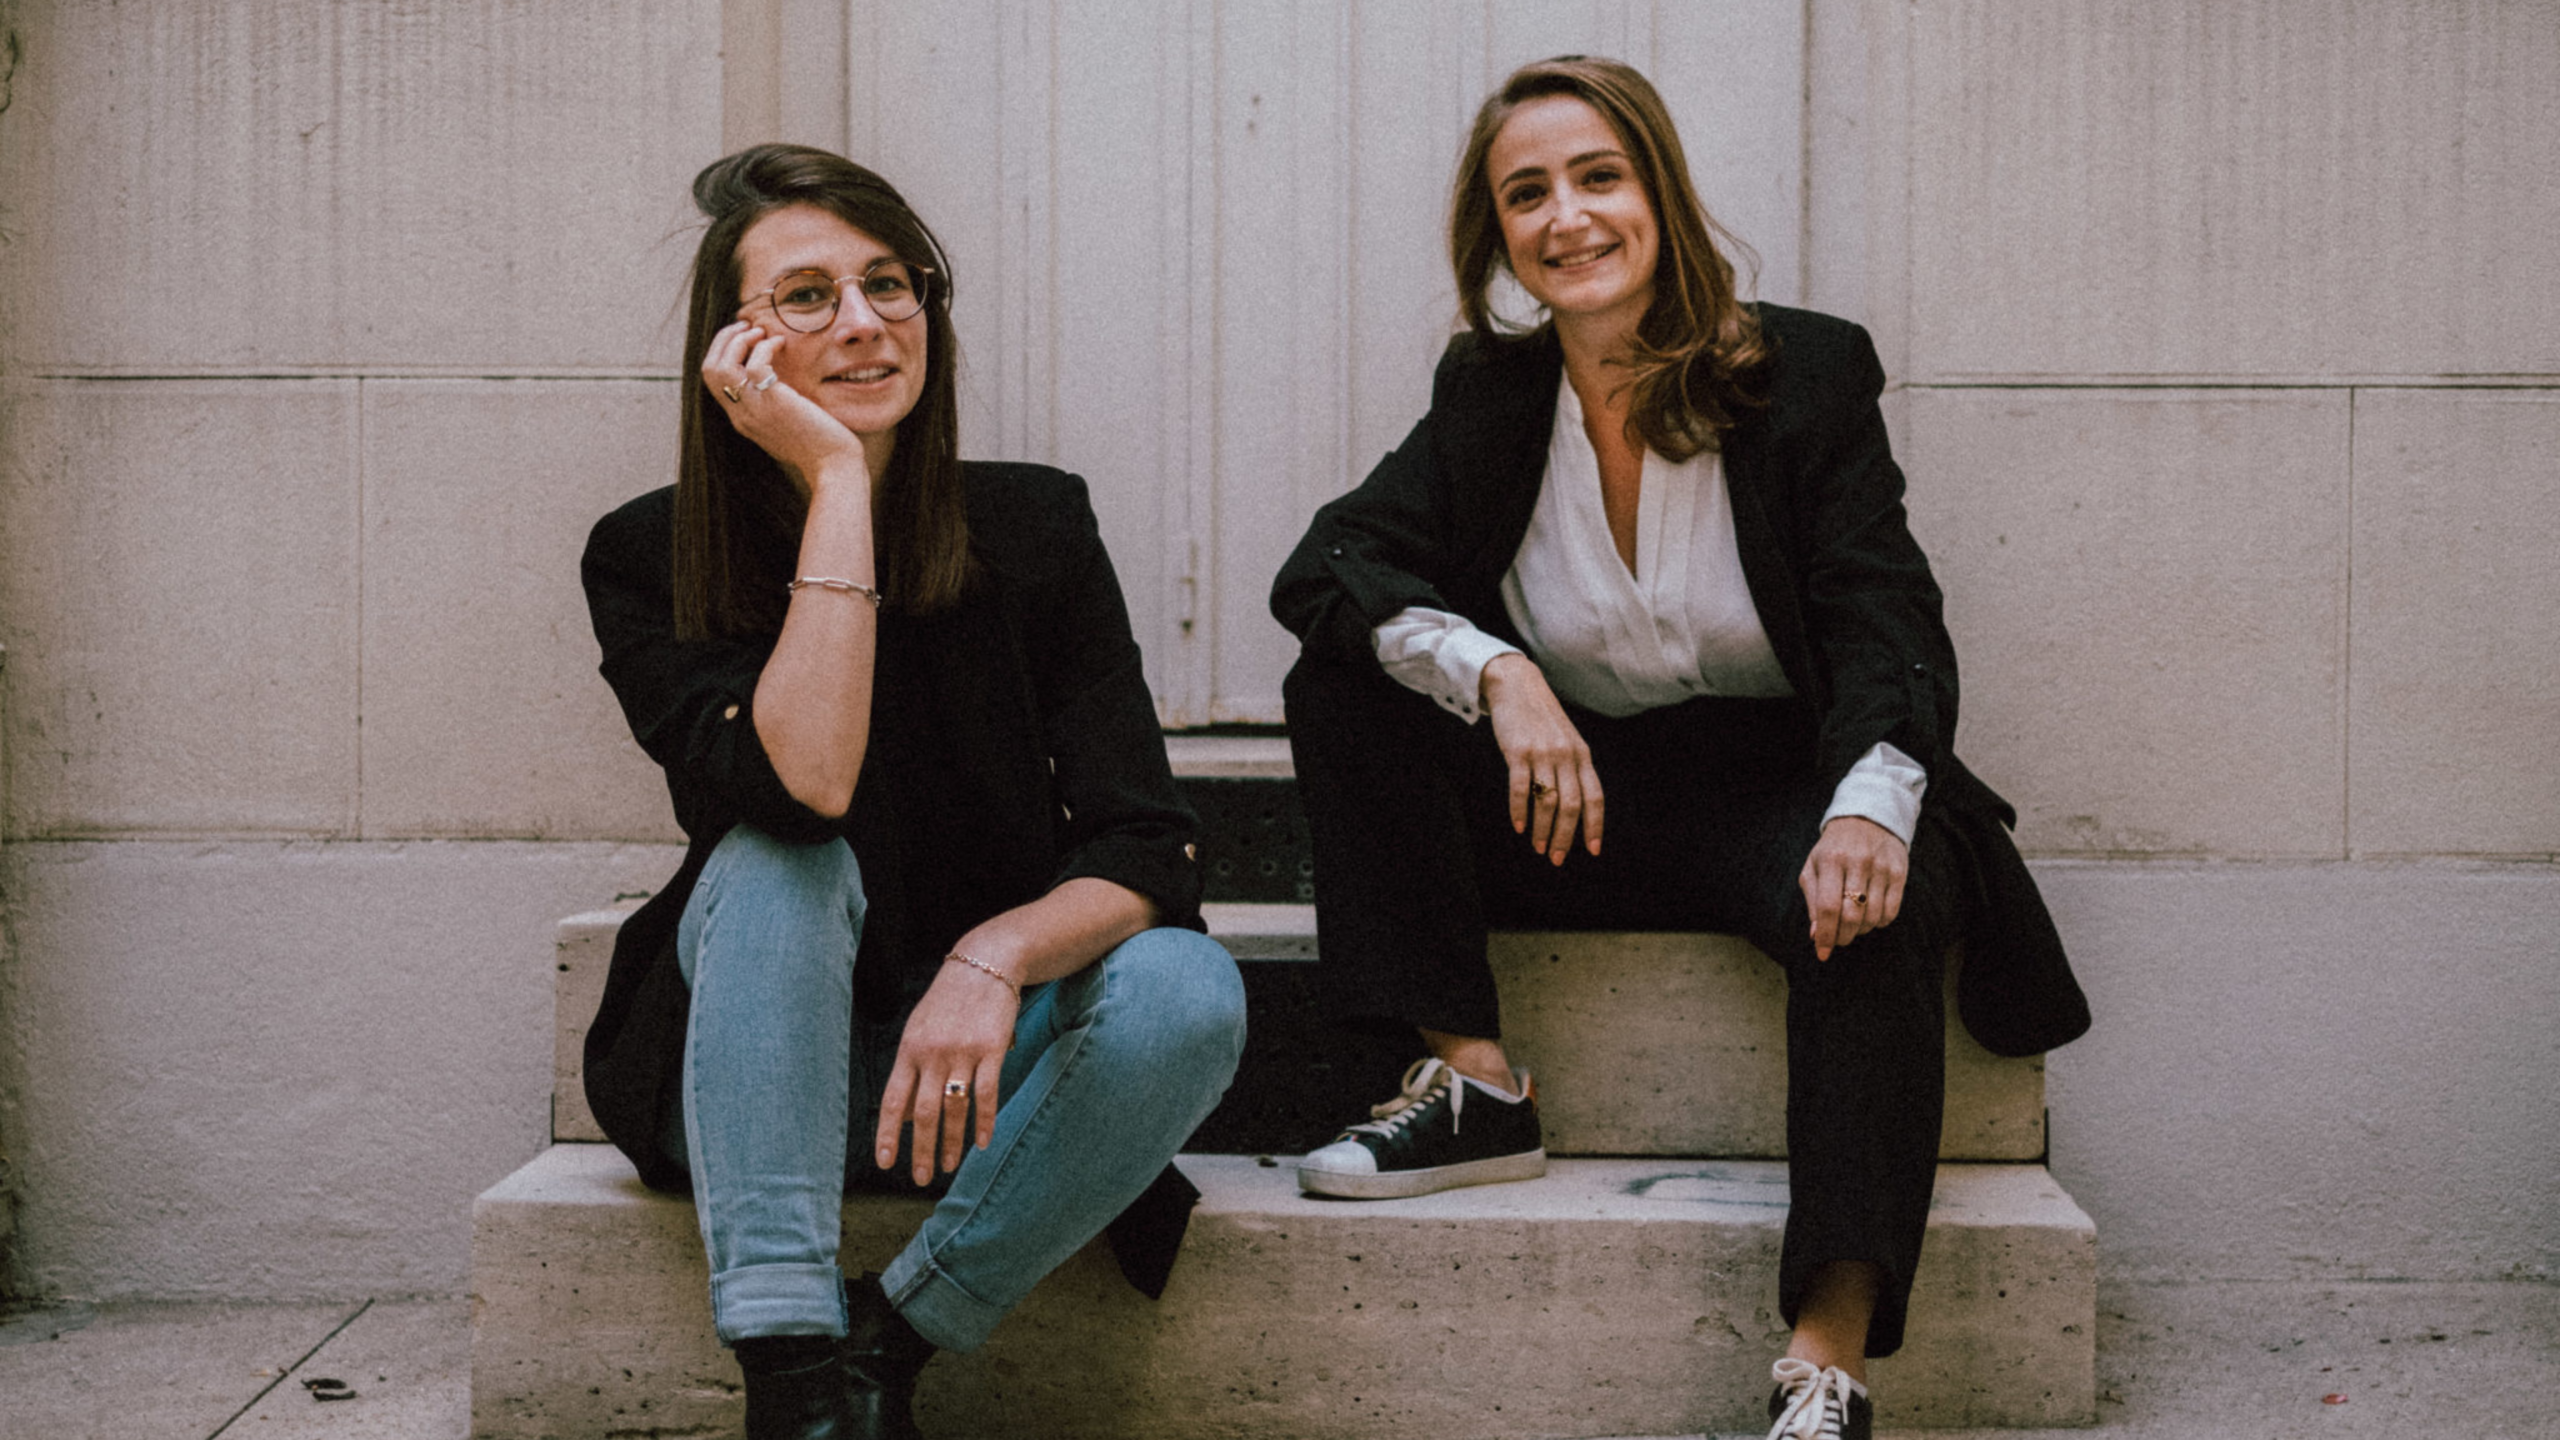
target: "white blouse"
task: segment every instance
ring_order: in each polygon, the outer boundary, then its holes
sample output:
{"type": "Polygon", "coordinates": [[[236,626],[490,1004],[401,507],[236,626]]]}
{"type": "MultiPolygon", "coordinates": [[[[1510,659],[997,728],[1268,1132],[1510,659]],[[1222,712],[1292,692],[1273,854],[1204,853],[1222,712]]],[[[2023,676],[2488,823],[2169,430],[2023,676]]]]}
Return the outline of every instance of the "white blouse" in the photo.
{"type": "MultiPolygon", "coordinates": [[[[1792,695],[1747,589],[1721,456],[1709,450],[1678,464],[1644,451],[1636,520],[1636,567],[1630,574],[1607,527],[1597,457],[1585,431],[1582,407],[1569,381],[1561,381],[1545,477],[1527,532],[1501,587],[1507,613],[1554,691],[1578,706],[1615,718],[1705,695],[1778,699],[1792,695]]],[[[1474,724],[1483,669],[1494,657],[1520,651],[1450,612],[1412,606],[1373,628],[1373,648],[1389,675],[1474,724]]],[[[1823,821],[1845,814],[1868,818],[1910,843],[1927,777],[1915,759],[1881,742],[1864,754],[1837,786],[1823,821]]]]}

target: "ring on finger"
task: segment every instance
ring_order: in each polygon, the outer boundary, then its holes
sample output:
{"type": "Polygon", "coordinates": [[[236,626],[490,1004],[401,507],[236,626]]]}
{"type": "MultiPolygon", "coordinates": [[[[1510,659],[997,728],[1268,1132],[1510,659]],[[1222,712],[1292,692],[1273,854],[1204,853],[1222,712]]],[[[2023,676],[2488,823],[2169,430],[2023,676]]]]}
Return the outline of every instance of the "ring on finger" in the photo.
{"type": "Polygon", "coordinates": [[[777,382],[778,374],[774,372],[768,372],[760,379],[753,382],[749,388],[758,393],[766,392],[777,382]]]}
{"type": "Polygon", "coordinates": [[[724,384],[718,387],[722,395],[732,404],[740,403],[743,397],[740,391],[733,386],[724,384]]]}
{"type": "Polygon", "coordinates": [[[1868,893],[1862,890],[1849,897],[1849,903],[1862,907],[1866,905],[1868,900],[1868,893]]]}
{"type": "Polygon", "coordinates": [[[1543,781],[1532,778],[1529,788],[1532,797],[1542,797],[1553,792],[1554,787],[1543,781]]]}
{"type": "Polygon", "coordinates": [[[967,1081],[955,1078],[947,1081],[943,1089],[943,1094],[946,1099],[963,1098],[969,1094],[970,1087],[967,1081]]]}

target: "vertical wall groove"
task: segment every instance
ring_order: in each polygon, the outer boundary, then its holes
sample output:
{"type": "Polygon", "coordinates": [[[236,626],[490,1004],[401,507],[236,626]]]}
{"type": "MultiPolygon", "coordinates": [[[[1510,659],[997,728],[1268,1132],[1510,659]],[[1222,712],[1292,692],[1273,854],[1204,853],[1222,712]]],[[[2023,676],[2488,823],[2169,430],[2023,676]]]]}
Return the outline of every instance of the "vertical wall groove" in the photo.
{"type": "Polygon", "coordinates": [[[370,546],[367,531],[367,467],[366,414],[368,406],[367,380],[360,377],[353,382],[354,542],[353,610],[357,641],[353,683],[355,741],[352,789],[353,804],[348,829],[353,838],[373,838],[365,786],[368,741],[365,706],[367,659],[365,614],[366,594],[366,562],[370,546]]]}
{"type": "Polygon", "coordinates": [[[2341,859],[2356,859],[2361,848],[2354,827],[2354,678],[2356,604],[2355,573],[2357,534],[2355,520],[2357,489],[2356,423],[2358,388],[2350,386],[2346,391],[2346,428],[2344,492],[2341,673],[2338,697],[2339,830],[2341,859]]]}

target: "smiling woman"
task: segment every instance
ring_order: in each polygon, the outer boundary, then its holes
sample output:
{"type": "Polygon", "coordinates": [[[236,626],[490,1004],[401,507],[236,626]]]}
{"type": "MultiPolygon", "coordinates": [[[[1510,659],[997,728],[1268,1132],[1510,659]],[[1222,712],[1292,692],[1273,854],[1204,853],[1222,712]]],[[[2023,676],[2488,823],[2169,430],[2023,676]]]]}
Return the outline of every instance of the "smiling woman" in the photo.
{"type": "Polygon", "coordinates": [[[1325,978],[1347,1016],[1411,1030],[1424,1052],[1396,1095],[1300,1165],[1306,1191],[1363,1200],[1537,1177],[1546,1167],[1535,1089],[1506,1057],[1485,943],[1489,927],[1706,930],[1746,935],[1787,972],[1790,1198],[1778,1296],[1794,1335],[1773,1369],[1775,1434],[1864,1440],[1872,1423],[1864,1360],[1898,1349],[1930,1202],[1943,1103],[1943,954],[1961,928],[1968,938],[1966,1023],[1994,1051],[2028,1054],[2075,1038],[2089,1018],[2041,902],[2002,826],[2012,812],[1952,754],[1956,672],[1929,566],[1908,531],[1879,409],[1882,372],[1863,330],[1828,316],[1741,301],[1663,102],[1640,74],[1613,61],[1569,55],[1521,68],[1481,107],[1452,188],[1450,251],[1467,328],[1442,357],[1430,412],[1356,490],[1321,509],[1275,583],[1271,607],[1304,647],[1284,689],[1298,784],[1310,828],[1325,978]],[[1505,326],[1487,296],[1504,270],[1543,308],[1534,327],[1505,326]]]}
{"type": "MultiPolygon", "coordinates": [[[[770,276],[764,288],[742,298],[736,322],[716,335],[704,374],[748,372],[751,387],[763,394],[772,376],[804,395],[862,441],[867,465],[875,478],[885,471],[895,447],[896,428],[921,397],[930,346],[917,281],[931,269],[905,259],[829,211],[803,203],[771,212],[751,225],[738,245],[739,267],[751,285],[770,276]]],[[[731,411],[742,431],[754,438],[753,410],[731,411]]]]}
{"type": "Polygon", "coordinates": [[[1576,340],[1635,330],[1653,299],[1658,241],[1657,214],[1615,132],[1600,112],[1573,96],[1544,94],[1519,106],[1495,133],[1485,161],[1497,212],[1508,266],[1519,282],[1576,340]]]}
{"type": "Polygon", "coordinates": [[[1242,1043],[1242,987],[1231,958],[1201,933],[1190,813],[1175,791],[1117,584],[1080,479],[1043,467],[958,461],[949,265],[929,230],[884,179],[825,151],[773,144],[715,162],[693,187],[709,223],[694,261],[677,484],[636,498],[595,525],[582,569],[604,671],[642,748],[661,764],[690,849],[676,877],[623,926],[585,1057],[590,1108],[652,1186],[692,1189],[711,1274],[712,1320],[744,1368],[748,1440],[915,1436],[909,1403],[919,1371],[938,1349],[971,1350],[1046,1273],[1106,1226],[1133,1282],[1160,1292],[1194,1193],[1167,1161],[1225,1090],[1242,1043]],[[912,1241],[875,1276],[837,1271],[842,1192],[898,1174],[946,1191],[912,1241]]]}

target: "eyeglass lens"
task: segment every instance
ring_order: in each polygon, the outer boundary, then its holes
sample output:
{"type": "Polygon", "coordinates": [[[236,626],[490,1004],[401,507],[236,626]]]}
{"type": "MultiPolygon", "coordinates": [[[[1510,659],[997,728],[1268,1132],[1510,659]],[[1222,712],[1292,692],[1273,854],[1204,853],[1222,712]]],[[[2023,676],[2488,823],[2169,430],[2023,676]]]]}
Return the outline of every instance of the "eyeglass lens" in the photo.
{"type": "MultiPolygon", "coordinates": [[[[841,297],[837,280],[821,271],[802,271],[783,278],[771,291],[774,308],[784,324],[797,331],[811,333],[824,329],[835,320],[841,297]]],[[[914,316],[923,304],[921,288],[915,269],[902,261],[882,260],[867,268],[856,281],[869,308],[884,321],[897,322],[914,316]]]]}

